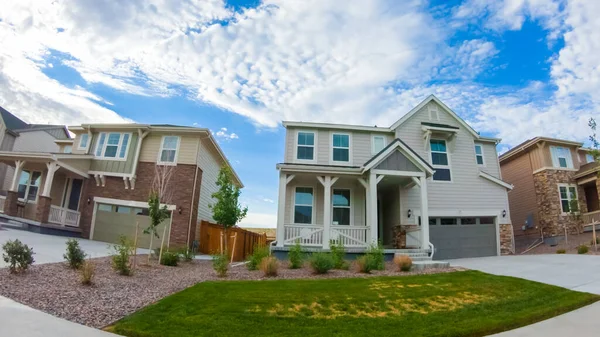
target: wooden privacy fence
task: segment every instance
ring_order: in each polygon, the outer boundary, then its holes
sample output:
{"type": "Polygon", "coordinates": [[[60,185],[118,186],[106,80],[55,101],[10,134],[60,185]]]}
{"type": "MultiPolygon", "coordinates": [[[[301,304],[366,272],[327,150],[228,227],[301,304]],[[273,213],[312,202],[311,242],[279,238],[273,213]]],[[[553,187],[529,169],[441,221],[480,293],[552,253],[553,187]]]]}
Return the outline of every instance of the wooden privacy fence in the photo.
{"type": "MultiPolygon", "coordinates": [[[[248,231],[241,228],[236,227],[228,229],[228,251],[233,261],[244,261],[250,255],[252,255],[255,245],[261,246],[267,244],[267,237],[265,233],[261,234],[248,231]]],[[[222,239],[224,232],[223,226],[205,221],[201,221],[200,226],[199,252],[205,254],[218,254],[224,249],[222,239]]]]}

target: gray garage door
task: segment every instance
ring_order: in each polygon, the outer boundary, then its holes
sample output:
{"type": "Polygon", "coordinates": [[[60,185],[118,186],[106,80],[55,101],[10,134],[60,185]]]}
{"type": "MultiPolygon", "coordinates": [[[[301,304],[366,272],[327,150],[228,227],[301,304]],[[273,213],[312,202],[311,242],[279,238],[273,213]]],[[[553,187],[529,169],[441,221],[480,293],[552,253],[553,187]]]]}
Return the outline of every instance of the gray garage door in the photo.
{"type": "Polygon", "coordinates": [[[439,260],[461,258],[489,256],[493,256],[497,255],[497,247],[495,217],[483,217],[459,218],[441,217],[439,218],[430,218],[430,241],[435,247],[434,259],[439,260]]]}

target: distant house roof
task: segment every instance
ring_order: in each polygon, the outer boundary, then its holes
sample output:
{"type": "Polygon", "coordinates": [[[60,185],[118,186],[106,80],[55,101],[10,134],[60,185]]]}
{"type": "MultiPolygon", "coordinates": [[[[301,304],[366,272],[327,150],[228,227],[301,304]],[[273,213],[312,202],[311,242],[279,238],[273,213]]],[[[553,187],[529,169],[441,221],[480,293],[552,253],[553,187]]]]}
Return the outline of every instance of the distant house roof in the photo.
{"type": "Polygon", "coordinates": [[[24,129],[29,127],[29,124],[20,119],[5,109],[1,107],[0,108],[0,114],[2,117],[7,128],[8,129],[12,131],[18,129],[24,129]]]}
{"type": "Polygon", "coordinates": [[[41,131],[45,131],[53,136],[58,139],[69,139],[70,135],[65,125],[39,124],[28,124],[5,109],[0,106],[0,114],[5,124],[7,129],[12,133],[16,135],[22,132],[41,131]]]}
{"type": "Polygon", "coordinates": [[[502,162],[515,155],[525,150],[538,143],[542,142],[546,142],[563,145],[581,147],[584,143],[572,141],[546,137],[534,137],[514,147],[500,156],[498,161],[502,162]]]}

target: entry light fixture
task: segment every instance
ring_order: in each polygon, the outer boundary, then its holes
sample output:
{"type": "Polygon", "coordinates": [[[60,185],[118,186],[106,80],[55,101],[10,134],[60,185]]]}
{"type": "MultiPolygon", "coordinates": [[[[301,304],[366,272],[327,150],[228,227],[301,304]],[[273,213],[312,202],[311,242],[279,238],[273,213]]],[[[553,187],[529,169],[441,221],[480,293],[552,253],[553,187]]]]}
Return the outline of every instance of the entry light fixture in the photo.
{"type": "Polygon", "coordinates": [[[407,216],[409,218],[410,218],[412,214],[412,210],[410,209],[408,209],[407,216]]]}
{"type": "Polygon", "coordinates": [[[505,211],[507,210],[503,210],[502,212],[502,216],[503,218],[506,217],[507,212],[505,211]]]}
{"type": "Polygon", "coordinates": [[[89,205],[91,203],[91,199],[89,196],[87,199],[87,204],[89,205]]]}
{"type": "Polygon", "coordinates": [[[181,214],[182,214],[182,209],[181,205],[178,209],[178,213],[181,214]]]}

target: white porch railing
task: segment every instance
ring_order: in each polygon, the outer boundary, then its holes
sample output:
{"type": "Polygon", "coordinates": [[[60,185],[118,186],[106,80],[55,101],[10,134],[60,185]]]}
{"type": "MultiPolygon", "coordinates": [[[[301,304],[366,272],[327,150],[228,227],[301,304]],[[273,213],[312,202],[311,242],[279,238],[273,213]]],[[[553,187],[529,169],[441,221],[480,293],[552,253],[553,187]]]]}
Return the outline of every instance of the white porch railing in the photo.
{"type": "Polygon", "coordinates": [[[6,197],[4,196],[0,196],[0,212],[3,213],[4,213],[4,209],[5,201],[6,197]]]}
{"type": "Polygon", "coordinates": [[[297,242],[304,246],[323,246],[323,233],[324,229],[323,226],[307,225],[284,225],[284,244],[294,245],[297,242]]]}
{"type": "Polygon", "coordinates": [[[80,216],[80,212],[71,210],[69,209],[51,205],[50,210],[49,218],[48,222],[66,226],[79,227],[80,216]]]}
{"type": "Polygon", "coordinates": [[[593,212],[583,213],[582,216],[583,221],[584,225],[600,222],[600,211],[595,211],[593,212]]]}
{"type": "Polygon", "coordinates": [[[370,238],[370,229],[366,226],[356,226],[336,225],[332,225],[330,239],[336,241],[340,241],[344,247],[364,247],[368,246],[368,242],[370,238]]]}

